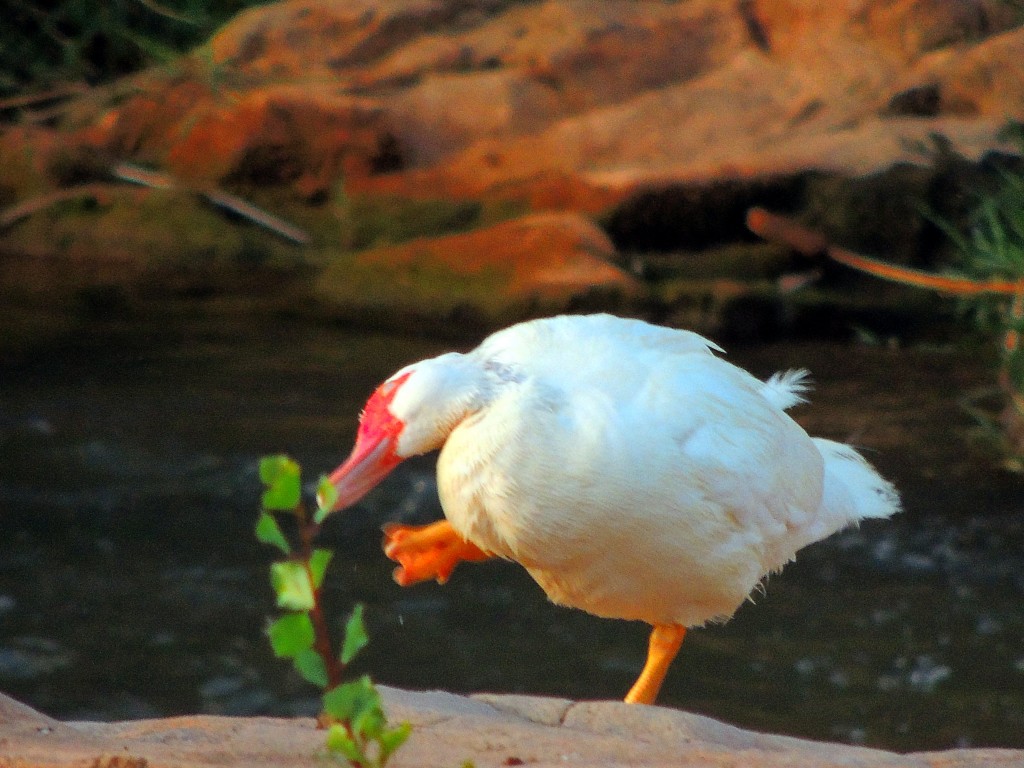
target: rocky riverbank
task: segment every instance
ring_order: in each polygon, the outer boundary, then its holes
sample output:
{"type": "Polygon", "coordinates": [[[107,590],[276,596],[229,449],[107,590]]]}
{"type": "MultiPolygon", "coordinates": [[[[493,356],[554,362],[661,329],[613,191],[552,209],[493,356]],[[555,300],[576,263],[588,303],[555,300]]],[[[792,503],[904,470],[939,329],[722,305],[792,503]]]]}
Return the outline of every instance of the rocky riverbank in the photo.
{"type": "Polygon", "coordinates": [[[1023,112],[1024,17],[1009,4],[995,0],[869,0],[835,5],[769,0],[637,3],[626,0],[289,0],[249,9],[232,20],[203,47],[171,64],[68,99],[10,110],[0,133],[0,299],[5,304],[0,352],[66,336],[97,317],[132,320],[167,313],[283,312],[393,326],[450,325],[495,326],[530,315],[581,308],[607,308],[650,315],[723,337],[792,330],[930,324],[942,306],[926,296],[804,260],[782,247],[759,243],[743,226],[752,204],[788,212],[845,246],[923,268],[946,267],[956,254],[923,209],[959,221],[998,167],[1020,165],[1002,130],[1023,112]]]}
{"type": "MultiPolygon", "coordinates": [[[[503,695],[458,696],[442,692],[414,692],[381,687],[391,720],[411,722],[414,734],[392,761],[395,768],[420,767],[549,765],[570,766],[745,766],[751,768],[816,766],[912,768],[1006,768],[1024,766],[1024,750],[966,749],[903,755],[880,750],[810,741],[747,731],[698,715],[659,707],[631,706],[616,702],[576,702],[560,699],[503,695]]],[[[0,765],[4,768],[214,768],[285,768],[320,765],[323,736],[311,719],[237,718],[197,716],[114,723],[61,723],[0,695],[0,765]]]]}

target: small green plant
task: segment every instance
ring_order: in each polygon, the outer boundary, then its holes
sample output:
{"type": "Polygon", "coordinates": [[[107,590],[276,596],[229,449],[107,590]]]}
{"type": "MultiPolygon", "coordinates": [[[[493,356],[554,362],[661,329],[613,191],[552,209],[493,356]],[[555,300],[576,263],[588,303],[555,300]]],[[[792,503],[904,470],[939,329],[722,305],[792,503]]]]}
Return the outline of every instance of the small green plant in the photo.
{"type": "Polygon", "coordinates": [[[258,541],[277,548],[285,558],[270,565],[270,578],[282,615],[270,624],[267,634],[276,657],[290,659],[300,676],[323,691],[319,725],[327,729],[326,746],[330,754],[357,768],[382,768],[410,733],[409,723],[391,727],[383,710],[380,695],[368,675],[345,681],[344,670],[368,642],[361,604],[357,604],[348,619],[338,647],[332,641],[320,594],[326,571],[335,554],[331,550],[315,546],[316,537],[337,496],[326,476],[319,480],[315,512],[310,515],[302,498],[301,470],[298,464],[285,455],[263,457],[259,469],[264,488],[261,512],[255,530],[258,541]],[[285,515],[285,526],[278,518],[285,515]]]}

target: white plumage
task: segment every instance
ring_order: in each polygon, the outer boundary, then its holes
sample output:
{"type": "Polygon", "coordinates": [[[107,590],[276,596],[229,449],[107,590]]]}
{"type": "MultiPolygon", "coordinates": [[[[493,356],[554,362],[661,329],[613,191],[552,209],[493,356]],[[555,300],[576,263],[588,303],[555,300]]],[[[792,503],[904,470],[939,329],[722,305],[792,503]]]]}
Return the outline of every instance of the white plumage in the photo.
{"type": "Polygon", "coordinates": [[[389,554],[409,572],[405,582],[436,576],[442,582],[458,560],[494,555],[521,563],[554,602],[608,617],[643,620],[657,627],[688,627],[728,618],[767,574],[780,568],[802,547],[867,517],[887,517],[899,509],[897,493],[852,447],[809,436],[784,410],[802,401],[807,384],[804,370],[777,374],[764,383],[714,354],[720,348],[696,334],[605,315],[556,317],[519,324],[494,334],[469,354],[447,354],[406,367],[386,382],[368,403],[353,456],[331,476],[339,491],[339,506],[350,505],[401,459],[440,447],[437,466],[440,500],[452,530],[470,549],[433,568],[435,540],[417,542],[413,532],[392,530],[389,554]],[[385,465],[366,476],[370,452],[385,465]]]}

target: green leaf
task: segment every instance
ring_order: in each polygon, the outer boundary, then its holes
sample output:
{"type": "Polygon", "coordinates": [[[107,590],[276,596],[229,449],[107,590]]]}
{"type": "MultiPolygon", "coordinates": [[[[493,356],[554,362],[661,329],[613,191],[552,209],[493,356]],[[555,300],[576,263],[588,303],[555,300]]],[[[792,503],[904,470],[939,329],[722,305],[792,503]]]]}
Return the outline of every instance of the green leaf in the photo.
{"type": "Polygon", "coordinates": [[[357,765],[364,765],[370,762],[360,747],[351,737],[344,726],[339,724],[332,724],[328,730],[326,741],[326,746],[329,751],[339,753],[346,759],[357,765]]]}
{"type": "Polygon", "coordinates": [[[338,497],[338,493],[335,487],[326,475],[322,475],[319,480],[318,484],[316,497],[318,506],[313,519],[315,523],[320,524],[331,512],[338,497]]]}
{"type": "Polygon", "coordinates": [[[299,505],[301,498],[301,471],[298,464],[285,455],[278,455],[263,458],[260,462],[260,477],[266,488],[262,498],[262,504],[265,509],[274,510],[292,511],[299,505]]]}
{"type": "Polygon", "coordinates": [[[364,739],[376,741],[384,731],[387,725],[386,716],[378,702],[377,706],[367,707],[356,715],[351,724],[353,731],[364,739]]]}
{"type": "Polygon", "coordinates": [[[324,660],[319,653],[311,648],[307,648],[296,655],[293,660],[293,664],[301,676],[308,682],[321,688],[326,688],[329,684],[329,675],[324,660]]]}
{"type": "Polygon", "coordinates": [[[380,765],[384,765],[395,751],[407,740],[411,733],[412,727],[410,723],[406,722],[392,729],[384,730],[377,738],[380,749],[378,761],[380,765]]]}
{"type": "Polygon", "coordinates": [[[380,708],[380,697],[369,677],[365,675],[356,680],[341,684],[324,693],[322,700],[324,711],[339,721],[352,723],[367,711],[380,708]]]}
{"type": "Polygon", "coordinates": [[[306,611],[312,609],[315,604],[313,589],[305,563],[298,561],[291,560],[272,564],[270,568],[271,583],[277,596],[277,605],[285,610],[306,611]]]}
{"type": "Polygon", "coordinates": [[[333,551],[324,549],[315,549],[310,556],[309,564],[314,589],[319,589],[322,583],[327,568],[333,556],[333,551]]]}
{"type": "Polygon", "coordinates": [[[259,541],[265,544],[275,546],[285,554],[290,554],[291,548],[278,523],[272,514],[264,511],[261,515],[257,523],[255,531],[256,536],[259,541]]]}
{"type": "Polygon", "coordinates": [[[301,652],[312,648],[315,640],[315,634],[312,622],[308,614],[304,612],[298,612],[284,615],[271,624],[268,630],[271,645],[275,655],[280,658],[294,658],[301,652]]]}
{"type": "Polygon", "coordinates": [[[270,486],[277,482],[282,475],[286,475],[297,474],[299,469],[297,463],[285,454],[277,454],[262,457],[259,464],[259,472],[261,481],[266,485],[270,486]]]}
{"type": "Polygon", "coordinates": [[[356,604],[351,615],[346,624],[343,644],[339,658],[342,664],[347,664],[368,644],[369,640],[363,620],[363,604],[356,604]]]}

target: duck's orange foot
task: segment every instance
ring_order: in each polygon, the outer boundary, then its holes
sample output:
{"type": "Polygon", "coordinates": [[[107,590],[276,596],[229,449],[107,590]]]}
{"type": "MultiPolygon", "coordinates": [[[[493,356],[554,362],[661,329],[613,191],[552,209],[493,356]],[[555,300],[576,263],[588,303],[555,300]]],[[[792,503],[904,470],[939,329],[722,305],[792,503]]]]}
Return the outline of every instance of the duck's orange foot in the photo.
{"type": "Polygon", "coordinates": [[[459,537],[446,519],[426,526],[410,526],[393,523],[385,525],[383,548],[386,555],[400,565],[393,572],[394,581],[403,587],[425,580],[434,579],[440,584],[445,584],[459,561],[478,561],[492,557],[473,544],[459,537]]]}

